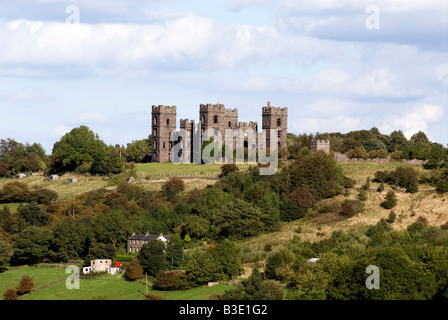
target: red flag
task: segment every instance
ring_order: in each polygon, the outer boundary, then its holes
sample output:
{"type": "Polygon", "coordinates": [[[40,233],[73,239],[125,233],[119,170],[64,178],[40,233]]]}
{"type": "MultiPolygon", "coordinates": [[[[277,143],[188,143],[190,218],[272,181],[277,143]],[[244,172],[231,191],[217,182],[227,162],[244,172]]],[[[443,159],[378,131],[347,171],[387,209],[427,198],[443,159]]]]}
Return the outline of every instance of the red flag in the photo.
{"type": "Polygon", "coordinates": [[[116,264],[117,267],[121,266],[121,262],[119,261],[117,261],[116,264]]]}

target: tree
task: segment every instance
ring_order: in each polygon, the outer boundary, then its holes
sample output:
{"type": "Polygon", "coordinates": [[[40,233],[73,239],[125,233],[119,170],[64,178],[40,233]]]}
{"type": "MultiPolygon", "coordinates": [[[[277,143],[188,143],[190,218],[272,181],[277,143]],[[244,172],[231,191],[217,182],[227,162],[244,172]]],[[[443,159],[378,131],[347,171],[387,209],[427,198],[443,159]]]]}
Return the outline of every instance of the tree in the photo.
{"type": "Polygon", "coordinates": [[[9,288],[4,292],[3,297],[4,300],[17,300],[18,298],[17,294],[15,289],[9,288]]]}
{"type": "Polygon", "coordinates": [[[146,138],[142,140],[134,140],[131,144],[127,146],[126,150],[128,155],[128,161],[132,161],[136,163],[140,163],[144,160],[146,156],[151,154],[151,145],[146,138]]]}
{"type": "Polygon", "coordinates": [[[215,229],[214,234],[218,237],[231,237],[240,238],[257,235],[265,229],[265,227],[262,221],[262,211],[257,207],[253,206],[241,199],[236,198],[230,202],[223,203],[219,211],[216,212],[213,218],[215,229]]]}
{"type": "Polygon", "coordinates": [[[42,169],[42,163],[40,159],[37,155],[33,153],[29,153],[23,161],[23,168],[24,168],[29,171],[38,171],[42,169]]]}
{"type": "Polygon", "coordinates": [[[87,260],[102,259],[106,257],[110,258],[114,257],[116,253],[116,249],[113,244],[109,243],[105,244],[106,243],[94,242],[89,248],[89,253],[86,257],[85,260],[87,260]]]}
{"type": "Polygon", "coordinates": [[[19,216],[25,220],[28,225],[35,226],[42,226],[46,225],[49,221],[49,214],[39,205],[35,202],[31,202],[30,204],[26,205],[20,210],[19,211],[19,216]]]}
{"type": "Polygon", "coordinates": [[[302,187],[298,187],[289,195],[289,199],[298,207],[302,208],[306,210],[310,209],[313,205],[315,201],[315,200],[313,196],[307,189],[302,187]]]}
{"type": "Polygon", "coordinates": [[[180,194],[185,188],[185,184],[183,180],[177,177],[172,177],[163,185],[162,186],[162,193],[167,196],[170,197],[180,194]]]}
{"type": "Polygon", "coordinates": [[[200,217],[196,215],[188,215],[185,219],[185,223],[181,225],[180,230],[183,237],[187,234],[195,238],[199,238],[199,239],[209,234],[210,230],[210,223],[207,219],[200,217]]]}
{"type": "Polygon", "coordinates": [[[122,172],[124,169],[126,162],[126,158],[123,156],[121,156],[119,150],[115,147],[110,145],[107,149],[106,155],[102,165],[102,171],[106,173],[114,174],[118,174],[122,172]]]}
{"type": "Polygon", "coordinates": [[[131,261],[127,263],[125,269],[125,273],[124,275],[126,279],[130,281],[134,281],[142,277],[143,273],[143,269],[138,259],[134,257],[131,261]]]}
{"type": "Polygon", "coordinates": [[[173,271],[160,271],[157,276],[155,283],[154,282],[154,287],[159,290],[183,290],[188,289],[190,285],[189,285],[188,281],[187,276],[183,271],[179,270],[175,270],[173,271]]]}
{"type": "Polygon", "coordinates": [[[92,239],[92,230],[86,224],[77,220],[69,219],[58,222],[52,227],[53,235],[53,249],[56,255],[59,260],[65,262],[82,258],[87,255],[89,245],[92,239]]]}
{"type": "Polygon", "coordinates": [[[165,252],[166,248],[165,243],[157,239],[153,239],[142,245],[141,249],[138,254],[138,259],[144,271],[148,273],[148,275],[155,276],[162,270],[166,268],[166,254],[165,252]]]}
{"type": "Polygon", "coordinates": [[[237,286],[237,288],[225,291],[224,295],[222,300],[283,300],[283,292],[279,286],[269,281],[263,281],[261,273],[257,269],[253,269],[251,276],[247,279],[242,281],[242,284],[237,286]]]}
{"type": "Polygon", "coordinates": [[[9,264],[11,255],[12,255],[12,251],[11,247],[4,242],[0,240],[0,273],[4,272],[5,271],[8,264],[9,264]]]}
{"type": "Polygon", "coordinates": [[[31,199],[31,193],[28,188],[27,184],[17,181],[13,181],[5,184],[0,191],[0,202],[29,202],[31,199]]]}
{"type": "Polygon", "coordinates": [[[297,206],[292,200],[288,199],[281,204],[280,209],[280,214],[282,221],[286,221],[287,222],[291,221],[298,220],[304,217],[306,212],[303,208],[297,206]]]}
{"type": "Polygon", "coordinates": [[[241,265],[242,264],[241,259],[241,252],[239,248],[232,242],[226,239],[215,246],[214,250],[216,254],[216,258],[221,265],[223,273],[227,275],[230,278],[240,273],[241,265]]]}
{"type": "Polygon", "coordinates": [[[21,277],[20,282],[17,288],[16,287],[16,291],[18,295],[22,295],[28,293],[33,289],[34,285],[34,279],[28,275],[25,275],[21,277]]]}
{"type": "Polygon", "coordinates": [[[100,215],[94,219],[93,223],[93,227],[95,238],[98,242],[111,243],[115,246],[120,243],[125,242],[132,231],[130,226],[128,217],[129,213],[125,210],[112,210],[100,215]]]}
{"type": "Polygon", "coordinates": [[[388,191],[388,192],[386,195],[385,200],[382,204],[382,206],[386,209],[392,209],[397,203],[397,199],[394,191],[390,190],[392,191],[388,191]]]}
{"type": "Polygon", "coordinates": [[[220,264],[216,260],[213,255],[207,252],[194,252],[190,258],[186,261],[185,266],[188,281],[193,285],[203,285],[211,281],[218,280],[222,278],[222,268],[220,264]]]}
{"type": "Polygon", "coordinates": [[[80,126],[67,133],[57,142],[53,145],[52,162],[52,171],[56,172],[71,171],[76,171],[82,173],[90,172],[91,173],[105,173],[103,166],[103,162],[106,157],[107,147],[105,143],[92,131],[86,126],[80,126]]]}
{"type": "Polygon", "coordinates": [[[298,187],[306,187],[307,189],[313,196],[316,201],[337,195],[342,192],[343,188],[344,177],[342,173],[342,169],[333,157],[323,152],[316,152],[297,160],[289,167],[284,169],[285,173],[289,175],[291,186],[294,189],[298,187]]]}
{"type": "Polygon", "coordinates": [[[14,241],[13,248],[14,252],[11,258],[11,263],[17,265],[21,265],[25,264],[32,265],[37,263],[47,256],[49,252],[49,248],[51,240],[51,233],[38,227],[34,226],[29,226],[19,233],[13,236],[12,239],[14,241]]]}
{"type": "Polygon", "coordinates": [[[166,258],[168,263],[172,266],[180,266],[183,262],[184,258],[184,254],[183,250],[184,248],[184,244],[181,238],[178,234],[177,234],[170,236],[170,240],[167,244],[166,253],[166,258]]]}

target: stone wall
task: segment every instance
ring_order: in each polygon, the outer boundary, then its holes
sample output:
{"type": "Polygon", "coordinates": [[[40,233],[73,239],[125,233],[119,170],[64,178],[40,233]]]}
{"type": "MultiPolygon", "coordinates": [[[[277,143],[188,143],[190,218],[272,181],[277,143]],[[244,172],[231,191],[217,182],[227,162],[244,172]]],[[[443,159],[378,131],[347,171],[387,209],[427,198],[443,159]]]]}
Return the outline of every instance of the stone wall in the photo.
{"type": "MultiPolygon", "coordinates": [[[[345,154],[338,152],[334,152],[334,157],[337,162],[370,162],[385,163],[389,163],[391,162],[390,155],[386,158],[368,158],[364,160],[365,159],[352,158],[348,158],[345,154]]],[[[409,160],[403,159],[402,158],[401,163],[410,164],[414,164],[421,165],[425,164],[428,160],[413,159],[409,160]]]]}

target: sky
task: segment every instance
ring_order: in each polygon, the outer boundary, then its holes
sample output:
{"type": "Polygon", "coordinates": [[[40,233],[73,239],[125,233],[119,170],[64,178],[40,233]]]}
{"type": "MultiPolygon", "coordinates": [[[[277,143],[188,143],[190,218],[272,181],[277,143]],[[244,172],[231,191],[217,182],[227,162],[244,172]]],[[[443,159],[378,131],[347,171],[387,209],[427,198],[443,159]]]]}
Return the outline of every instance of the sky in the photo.
{"type": "Polygon", "coordinates": [[[151,105],[177,105],[177,127],[181,118],[199,121],[199,104],[221,103],[230,108],[239,108],[239,121],[261,121],[261,109],[270,100],[271,106],[288,107],[288,133],[347,132],[375,127],[385,134],[401,129],[408,138],[418,131],[424,131],[432,141],[448,145],[448,0],[156,0],[0,0],[0,139],[12,138],[20,142],[41,143],[49,155],[52,151],[53,144],[73,128],[86,125],[108,144],[124,145],[135,140],[147,138],[151,131],[151,105]]]}

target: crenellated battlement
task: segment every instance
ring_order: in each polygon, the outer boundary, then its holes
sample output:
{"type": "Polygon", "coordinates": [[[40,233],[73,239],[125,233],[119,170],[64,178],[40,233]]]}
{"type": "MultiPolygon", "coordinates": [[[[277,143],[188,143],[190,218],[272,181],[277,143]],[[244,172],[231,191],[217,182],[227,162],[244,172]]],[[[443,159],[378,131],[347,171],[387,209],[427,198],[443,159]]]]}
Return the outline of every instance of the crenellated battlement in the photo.
{"type": "Polygon", "coordinates": [[[195,120],[189,120],[188,118],[186,119],[180,119],[180,127],[182,127],[191,126],[195,124],[195,120]]]}
{"type": "Polygon", "coordinates": [[[159,106],[153,105],[152,108],[152,112],[159,112],[172,113],[176,113],[177,106],[169,106],[157,105],[159,106]]]}
{"type": "Polygon", "coordinates": [[[200,111],[217,111],[221,112],[237,114],[238,113],[238,109],[236,108],[233,109],[229,108],[225,108],[225,105],[218,102],[217,104],[200,104],[200,111]]]}
{"type": "Polygon", "coordinates": [[[256,130],[258,125],[258,122],[254,121],[249,121],[251,122],[238,122],[237,127],[237,128],[242,129],[248,129],[248,128],[256,130]]]}
{"type": "Polygon", "coordinates": [[[266,107],[265,105],[262,109],[262,113],[265,114],[287,114],[288,108],[286,107],[280,108],[282,107],[277,107],[271,106],[269,100],[266,107]]]}

